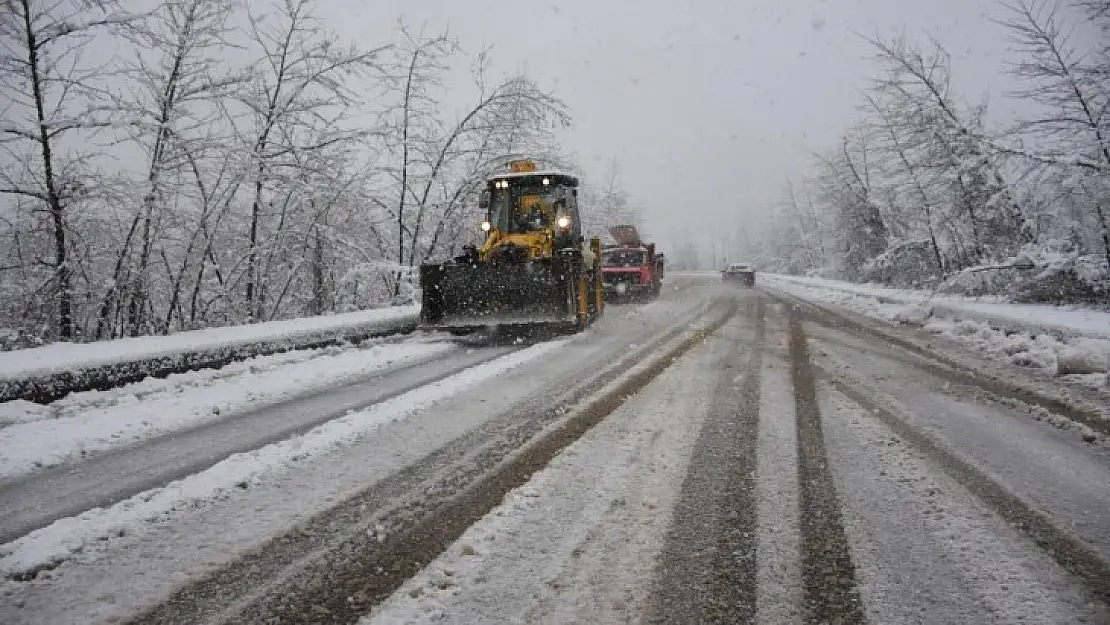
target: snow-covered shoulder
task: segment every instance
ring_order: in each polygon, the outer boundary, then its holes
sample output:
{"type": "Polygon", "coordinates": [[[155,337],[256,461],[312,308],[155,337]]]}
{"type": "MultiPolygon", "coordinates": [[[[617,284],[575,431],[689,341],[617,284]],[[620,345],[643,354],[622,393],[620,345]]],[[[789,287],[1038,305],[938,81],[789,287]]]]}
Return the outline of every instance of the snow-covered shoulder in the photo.
{"type": "Polygon", "coordinates": [[[405,306],[360,311],[338,314],[182,332],[167,336],[149,336],[88,343],[57,343],[46,346],[0,353],[0,380],[82,369],[121,362],[135,361],[184,353],[271,341],[294,341],[327,334],[340,333],[347,329],[381,325],[401,324],[413,321],[419,315],[419,306],[405,306]]]}
{"type": "Polygon", "coordinates": [[[935,294],[925,290],[900,289],[871,284],[860,284],[813,277],[805,277],[771,274],[760,274],[760,280],[770,286],[787,290],[803,287],[807,296],[818,296],[826,301],[837,302],[845,294],[859,295],[901,305],[916,305],[927,304],[937,311],[949,313],[958,313],[970,318],[1009,324],[1032,332],[1051,332],[1070,337],[1082,337],[1110,339],[1110,312],[1075,306],[1055,306],[1039,304],[1021,304],[1006,302],[998,298],[974,298],[935,294]]]}

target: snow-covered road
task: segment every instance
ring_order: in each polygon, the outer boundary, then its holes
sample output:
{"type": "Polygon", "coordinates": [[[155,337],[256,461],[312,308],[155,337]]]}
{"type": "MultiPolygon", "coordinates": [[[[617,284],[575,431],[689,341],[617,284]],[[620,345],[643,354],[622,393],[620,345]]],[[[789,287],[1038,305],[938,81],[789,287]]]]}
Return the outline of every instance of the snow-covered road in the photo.
{"type": "Polygon", "coordinates": [[[359,347],[300,350],[254,358],[217,369],[198,370],[161,379],[153,378],[106,391],[78,392],[45,406],[21,400],[3,403],[7,423],[0,426],[0,479],[8,480],[48,467],[83,460],[116,447],[131,446],[155,438],[246,413],[256,414],[307,393],[362,384],[372,375],[409,364],[421,364],[445,354],[455,346],[445,342],[409,341],[400,342],[378,341],[359,347]]]}
{"type": "MultiPolygon", "coordinates": [[[[676,276],[658,302],[613,308],[585,334],[530,346],[459,348],[417,355],[322,393],[292,396],[27,475],[68,483],[53,502],[47,479],[32,496],[0,483],[0,511],[24,498],[58,520],[29,533],[0,515],[0,529],[17,538],[0,548],[0,621],[7,623],[444,623],[701,622],[1043,623],[1110,622],[1110,448],[1097,427],[1045,409],[1054,402],[1028,403],[1049,381],[1031,374],[1026,386],[983,382],[969,362],[988,369],[992,361],[945,343],[942,359],[754,290],[724,289],[710,276],[676,276]],[[99,510],[85,510],[96,497],[65,509],[85,488],[133,492],[133,498],[99,510]],[[136,491],[162,455],[179,470],[163,472],[156,489],[136,491]],[[183,460],[210,446],[220,459],[194,466],[183,460]],[[125,475],[128,455],[136,461],[137,477],[125,475]]],[[[883,326],[882,333],[903,332],[908,346],[915,330],[883,326]]]]}
{"type": "Polygon", "coordinates": [[[461,536],[455,544],[392,595],[365,623],[435,622],[443,619],[457,623],[628,622],[648,600],[655,554],[666,533],[670,511],[681,488],[687,462],[705,414],[714,376],[710,351],[721,348],[717,341],[698,349],[580,439],[461,536]]]}
{"type": "MultiPolygon", "coordinates": [[[[110,441],[85,454],[61,454],[65,441],[46,449],[61,465],[35,469],[0,484],[0,532],[8,542],[0,547],[0,568],[8,579],[3,588],[4,615],[7,597],[32,592],[18,601],[30,607],[39,596],[49,608],[20,610],[18,619],[55,622],[150,607],[186,580],[194,580],[295,527],[299,523],[391,478],[454,442],[468,455],[481,438],[486,446],[502,443],[505,436],[525,437],[534,432],[521,428],[514,406],[549,408],[553,397],[586,393],[602,381],[597,372],[620,361],[635,362],[636,352],[679,330],[709,306],[696,281],[676,283],[661,300],[641,307],[613,307],[601,324],[577,337],[526,346],[457,345],[421,337],[311,355],[272,357],[218,371],[141,383],[154,386],[145,393],[130,386],[105,394],[67,398],[66,417],[98,424],[96,440],[110,441]],[[128,404],[141,413],[159,413],[161,427],[145,427],[124,444],[103,433],[122,430],[133,419],[128,404]],[[97,594],[60,592],[71,600],[58,602],[58,586],[96,589],[97,594]],[[143,579],[147,594],[132,591],[135,579],[143,579]],[[237,403],[226,400],[236,392],[244,398],[237,403]]],[[[33,435],[20,440],[13,432],[0,452],[43,440],[33,435]]],[[[50,418],[22,420],[27,425],[50,422],[50,418]]]]}

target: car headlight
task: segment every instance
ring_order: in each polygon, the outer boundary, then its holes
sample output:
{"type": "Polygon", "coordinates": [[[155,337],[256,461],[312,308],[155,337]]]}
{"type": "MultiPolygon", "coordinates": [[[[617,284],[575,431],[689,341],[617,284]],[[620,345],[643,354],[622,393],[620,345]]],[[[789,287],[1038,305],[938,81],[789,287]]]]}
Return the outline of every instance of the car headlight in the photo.
{"type": "Polygon", "coordinates": [[[480,226],[483,231],[487,232],[491,229],[491,225],[489,221],[483,221],[480,226]]]}
{"type": "Polygon", "coordinates": [[[557,218],[556,223],[559,228],[565,229],[569,227],[570,223],[570,219],[567,215],[562,215],[557,218]]]}

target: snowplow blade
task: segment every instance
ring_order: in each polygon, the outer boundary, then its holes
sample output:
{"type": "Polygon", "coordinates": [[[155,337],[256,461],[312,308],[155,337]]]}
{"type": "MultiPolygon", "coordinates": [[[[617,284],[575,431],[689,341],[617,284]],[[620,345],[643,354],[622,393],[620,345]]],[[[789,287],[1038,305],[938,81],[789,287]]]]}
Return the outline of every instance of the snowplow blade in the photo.
{"type": "Polygon", "coordinates": [[[471,264],[449,262],[441,264],[428,264],[421,266],[420,275],[422,298],[421,325],[422,329],[455,331],[491,327],[517,326],[574,327],[578,319],[569,304],[567,276],[549,263],[511,264],[502,265],[485,263],[471,264]]]}

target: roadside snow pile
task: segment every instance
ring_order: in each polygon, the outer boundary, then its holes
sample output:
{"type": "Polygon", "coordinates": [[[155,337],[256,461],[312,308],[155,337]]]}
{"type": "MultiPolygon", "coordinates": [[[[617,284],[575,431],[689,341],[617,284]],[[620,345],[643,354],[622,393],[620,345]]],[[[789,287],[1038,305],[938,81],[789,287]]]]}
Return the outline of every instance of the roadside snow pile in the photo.
{"type": "Polygon", "coordinates": [[[859,274],[862,281],[900,288],[933,288],[941,294],[971,297],[993,296],[1020,303],[1077,304],[1105,305],[1110,300],[1110,270],[1104,255],[1078,254],[1069,241],[1048,241],[1027,245],[1014,256],[995,264],[968,267],[943,279],[939,263],[941,259],[929,240],[909,240],[895,243],[886,251],[866,263],[859,274]]]}
{"type": "Polygon", "coordinates": [[[933,313],[932,307],[922,303],[906,305],[895,311],[892,318],[896,321],[904,324],[922,326],[932,317],[933,313]]]}
{"type": "Polygon", "coordinates": [[[167,520],[178,510],[193,508],[211,500],[232,497],[237,490],[248,488],[273,472],[291,469],[298,463],[324,454],[369,435],[385,425],[406,419],[418,412],[564,346],[568,340],[558,340],[539,344],[470,368],[447,378],[318,426],[303,435],[268,445],[250,452],[234,455],[201,472],[161,487],[144,492],[106,508],[93,509],[76,516],[60,520],[0,547],[0,576],[19,577],[49,567],[86,550],[88,546],[139,531],[147,524],[167,520]]]}
{"type": "Polygon", "coordinates": [[[14,400],[12,401],[0,403],[0,428],[19,423],[34,421],[48,417],[51,413],[50,409],[46,406],[23,400],[14,400]]]}
{"type": "Polygon", "coordinates": [[[332,315],[184,332],[168,336],[153,336],[78,344],[57,343],[46,346],[0,353],[0,402],[18,399],[47,403],[75,391],[112,388],[152,376],[158,377],[197,369],[222,366],[238,360],[290,350],[318,347],[363,340],[371,337],[410,331],[416,327],[419,306],[406,306],[332,315]]]}
{"type": "Polygon", "coordinates": [[[1041,305],[1019,304],[935,295],[929,292],[791,276],[763,275],[759,278],[765,284],[813,302],[837,305],[895,324],[910,325],[952,338],[988,355],[1022,366],[1043,369],[1058,375],[1085,375],[1084,381],[1094,384],[1106,384],[1110,375],[1110,312],[1085,309],[1070,309],[1041,305]]]}
{"type": "Polygon", "coordinates": [[[357,350],[333,347],[284,353],[250,359],[219,369],[174,374],[164,379],[151,379],[107,391],[77,392],[46,406],[20,400],[0,404],[0,480],[69,461],[96,452],[197,425],[236,411],[248,410],[307,391],[336,384],[392,366],[436,356],[454,348],[448,343],[425,343],[408,341],[398,344],[371,345],[357,350]]]}
{"type": "Polygon", "coordinates": [[[892,245],[889,249],[866,263],[862,270],[862,278],[867,281],[900,286],[917,285],[935,282],[941,273],[931,243],[927,240],[909,240],[892,245]]]}
{"type": "Polygon", "coordinates": [[[1013,302],[1024,303],[1048,303],[1053,304],[1070,303],[1104,304],[1110,300],[1110,271],[1103,256],[1081,255],[1045,249],[1027,249],[1017,256],[997,266],[971,267],[947,279],[937,288],[940,293],[964,296],[981,296],[1000,295],[1013,302]]]}

